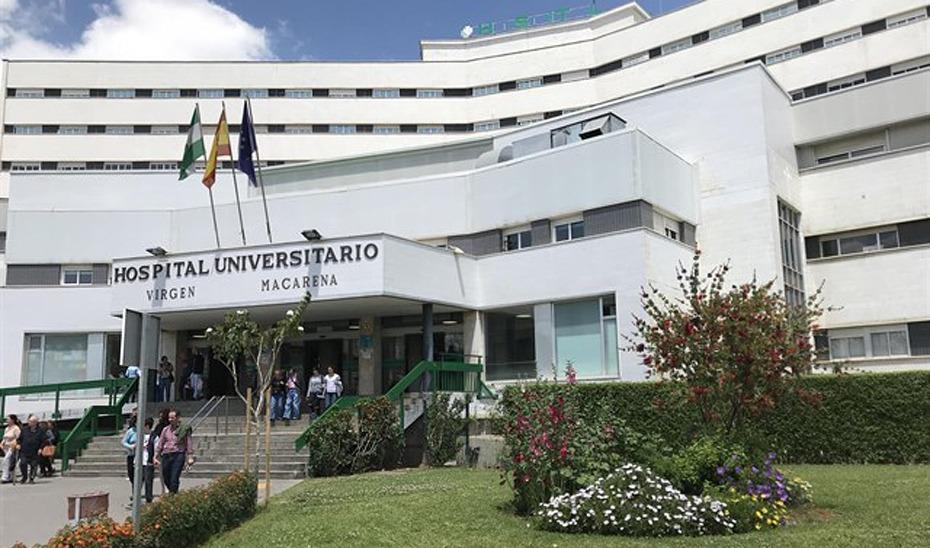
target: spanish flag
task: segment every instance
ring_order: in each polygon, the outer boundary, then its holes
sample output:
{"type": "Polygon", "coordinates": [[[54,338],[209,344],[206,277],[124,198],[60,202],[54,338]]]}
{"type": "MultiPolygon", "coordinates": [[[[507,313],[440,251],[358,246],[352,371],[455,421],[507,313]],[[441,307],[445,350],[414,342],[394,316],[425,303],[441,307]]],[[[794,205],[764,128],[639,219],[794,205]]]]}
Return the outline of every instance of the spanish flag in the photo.
{"type": "Polygon", "coordinates": [[[230,141],[225,113],[225,107],[221,114],[214,137],[210,153],[208,157],[203,177],[203,184],[208,188],[212,187],[215,181],[218,161],[218,157],[224,155],[232,158],[231,153],[230,141]]]}

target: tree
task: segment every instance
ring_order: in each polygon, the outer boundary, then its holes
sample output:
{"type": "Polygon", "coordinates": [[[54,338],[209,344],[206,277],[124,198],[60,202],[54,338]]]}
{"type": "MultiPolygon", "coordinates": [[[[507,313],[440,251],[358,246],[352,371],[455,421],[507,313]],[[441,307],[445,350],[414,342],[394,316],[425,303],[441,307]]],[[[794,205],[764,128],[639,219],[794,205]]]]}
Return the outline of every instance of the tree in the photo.
{"type": "Polygon", "coordinates": [[[256,387],[258,391],[257,397],[251,403],[242,392],[238,382],[234,382],[236,392],[238,396],[252,412],[258,430],[261,423],[256,417],[260,417],[265,404],[265,393],[271,383],[274,369],[281,347],[286,339],[303,331],[301,324],[303,316],[310,302],[310,296],[308,292],[295,308],[287,310],[285,317],[268,327],[263,328],[252,319],[248,310],[238,310],[226,314],[223,322],[206,330],[207,340],[211,346],[215,356],[230,372],[236,381],[239,377],[240,368],[253,364],[255,371],[256,387]]]}
{"type": "Polygon", "coordinates": [[[701,271],[699,262],[700,252],[696,251],[690,268],[678,265],[677,274],[682,297],[670,298],[653,286],[642,291],[641,300],[647,318],[634,317],[635,329],[632,349],[641,355],[650,375],[675,386],[672,393],[688,404],[695,406],[705,426],[720,428],[726,435],[740,428],[747,419],[761,415],[773,409],[786,396],[795,395],[812,404],[819,403],[819,395],[806,391],[795,381],[813,370],[817,355],[811,341],[816,320],[823,314],[820,288],[799,307],[788,304],[781,293],[773,290],[774,281],[760,284],[754,279],[750,282],[725,288],[728,264],[716,267],[705,275],[701,271]]]}

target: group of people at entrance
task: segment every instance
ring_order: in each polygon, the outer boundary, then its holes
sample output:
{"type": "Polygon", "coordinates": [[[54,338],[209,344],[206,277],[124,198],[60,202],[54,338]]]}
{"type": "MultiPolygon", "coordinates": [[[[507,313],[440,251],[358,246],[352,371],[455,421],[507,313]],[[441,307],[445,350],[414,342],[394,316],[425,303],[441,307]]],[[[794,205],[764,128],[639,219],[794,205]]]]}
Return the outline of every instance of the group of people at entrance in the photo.
{"type": "MultiPolygon", "coordinates": [[[[281,369],[276,370],[271,382],[271,421],[273,426],[277,420],[284,420],[286,425],[292,420],[299,420],[301,416],[301,388],[299,375],[297,369],[293,368],[286,373],[281,369]]],[[[341,377],[336,373],[332,367],[328,367],[326,375],[322,375],[316,368],[307,383],[306,400],[311,421],[321,414],[341,396],[343,389],[341,377]]]]}
{"type": "Polygon", "coordinates": [[[185,466],[189,468],[194,465],[194,448],[191,428],[186,424],[182,424],[179,411],[173,409],[165,408],[160,411],[157,424],[151,416],[144,419],[141,437],[138,428],[138,418],[134,409],[122,439],[122,445],[126,454],[126,467],[131,489],[134,485],[136,445],[141,442],[143,446],[142,478],[145,501],[150,503],[153,499],[153,484],[157,469],[161,485],[161,493],[177,493],[180,487],[180,478],[185,466]]]}
{"type": "Polygon", "coordinates": [[[55,421],[39,421],[35,415],[30,415],[24,426],[16,414],[10,414],[7,419],[0,448],[2,455],[2,484],[16,483],[15,470],[18,462],[21,476],[20,483],[34,483],[37,475],[47,478],[53,476],[54,470],[52,466],[59,435],[55,421]]]}

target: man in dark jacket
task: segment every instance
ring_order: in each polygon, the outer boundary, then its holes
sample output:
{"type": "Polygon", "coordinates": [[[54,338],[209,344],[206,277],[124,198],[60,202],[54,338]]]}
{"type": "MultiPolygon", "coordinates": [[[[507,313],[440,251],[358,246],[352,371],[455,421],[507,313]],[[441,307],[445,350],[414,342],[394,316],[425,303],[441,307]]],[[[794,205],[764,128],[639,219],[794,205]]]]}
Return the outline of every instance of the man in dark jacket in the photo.
{"type": "Polygon", "coordinates": [[[37,416],[31,415],[26,426],[22,430],[18,442],[20,449],[20,461],[21,483],[25,483],[27,479],[30,484],[34,483],[34,479],[39,466],[40,458],[39,452],[42,447],[47,444],[47,440],[46,433],[39,427],[37,416]]]}

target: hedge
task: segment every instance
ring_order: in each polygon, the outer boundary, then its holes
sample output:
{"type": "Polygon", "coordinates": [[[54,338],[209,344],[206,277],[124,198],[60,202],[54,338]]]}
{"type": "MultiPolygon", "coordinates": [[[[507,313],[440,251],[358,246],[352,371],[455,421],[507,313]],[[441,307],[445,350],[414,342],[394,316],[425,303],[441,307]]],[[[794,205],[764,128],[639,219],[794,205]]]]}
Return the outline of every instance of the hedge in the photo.
{"type": "MultiPolygon", "coordinates": [[[[930,463],[930,372],[904,372],[900,373],[871,373],[840,375],[812,375],[801,380],[803,386],[823,394],[823,405],[815,408],[794,399],[785,401],[770,415],[752,423],[749,434],[756,440],[761,439],[779,453],[780,461],[799,463],[846,464],[874,463],[893,464],[930,463]]],[[[664,400],[669,393],[669,386],[653,383],[609,383],[576,385],[573,392],[578,412],[596,414],[605,410],[625,420],[630,427],[640,432],[656,434],[672,447],[682,447],[694,439],[701,428],[696,412],[684,406],[656,406],[654,402],[664,400]]],[[[566,390],[565,385],[537,384],[523,388],[533,390],[566,390]]],[[[503,405],[517,388],[511,387],[505,395],[503,405]]]]}

